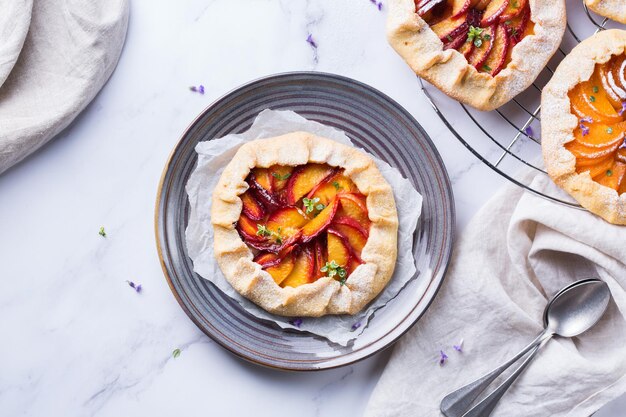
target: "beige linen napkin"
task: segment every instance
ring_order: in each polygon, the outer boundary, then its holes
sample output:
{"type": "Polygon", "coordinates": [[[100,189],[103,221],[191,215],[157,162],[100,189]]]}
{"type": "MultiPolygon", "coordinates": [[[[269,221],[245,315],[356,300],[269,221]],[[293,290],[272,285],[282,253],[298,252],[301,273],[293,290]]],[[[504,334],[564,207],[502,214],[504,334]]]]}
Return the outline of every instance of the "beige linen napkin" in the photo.
{"type": "MultiPolygon", "coordinates": [[[[400,340],[369,402],[366,416],[423,417],[440,416],[439,403],[445,394],[483,375],[514,355],[542,330],[542,315],[546,300],[569,282],[596,274],[609,285],[613,298],[606,315],[594,328],[575,339],[554,339],[548,343],[501,401],[493,416],[556,417],[587,417],[626,390],[626,227],[614,226],[589,213],[550,202],[509,185],[482,208],[459,238],[448,274],[437,298],[425,315],[407,335],[400,340]],[[439,366],[440,349],[450,357],[443,366],[439,366]],[[463,353],[452,348],[464,338],[463,353]]],[[[545,176],[534,180],[536,185],[544,189],[555,187],[545,176]]]]}
{"type": "Polygon", "coordinates": [[[109,77],[116,65],[124,42],[128,20],[128,0],[43,0],[34,2],[30,27],[18,60],[7,79],[0,88],[0,173],[36,150],[70,124],[94,97],[109,77]]]}
{"type": "Polygon", "coordinates": [[[0,0],[0,87],[4,83],[14,66],[22,49],[30,25],[33,2],[33,0],[0,0]]]}

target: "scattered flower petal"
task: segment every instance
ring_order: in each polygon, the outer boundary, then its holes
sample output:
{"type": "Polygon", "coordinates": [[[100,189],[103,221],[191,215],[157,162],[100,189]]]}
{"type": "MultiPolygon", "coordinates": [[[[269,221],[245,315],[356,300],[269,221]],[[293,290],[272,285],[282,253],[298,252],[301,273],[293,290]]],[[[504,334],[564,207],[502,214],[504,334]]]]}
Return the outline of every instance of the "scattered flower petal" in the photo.
{"type": "Polygon", "coordinates": [[[106,233],[104,227],[102,227],[104,226],[100,227],[99,232],[98,232],[100,236],[105,237],[106,237],[106,233]]]}
{"type": "Polygon", "coordinates": [[[625,114],[623,113],[626,113],[626,101],[624,102],[622,102],[622,108],[619,112],[618,114],[621,116],[625,114]]]}
{"type": "Polygon", "coordinates": [[[361,327],[361,322],[357,322],[353,324],[351,328],[352,328],[353,331],[361,327]]]}
{"type": "Polygon", "coordinates": [[[526,135],[530,137],[534,137],[534,133],[532,128],[531,126],[527,126],[524,131],[526,135]]]}
{"type": "Polygon", "coordinates": [[[290,320],[289,323],[294,326],[298,328],[300,328],[300,327],[303,322],[304,321],[300,318],[297,318],[290,320]]]}
{"type": "Polygon", "coordinates": [[[370,2],[376,6],[377,6],[378,10],[381,11],[383,6],[383,4],[382,2],[378,2],[375,0],[370,0],[370,2]]]}
{"type": "Polygon", "coordinates": [[[580,119],[580,123],[592,123],[593,121],[593,119],[589,116],[585,116],[587,117],[584,117],[580,119]]]}
{"type": "Polygon", "coordinates": [[[462,353],[463,351],[463,347],[464,339],[461,339],[458,345],[454,345],[453,348],[458,352],[462,353]]]}
{"type": "Polygon", "coordinates": [[[176,358],[180,356],[181,352],[182,351],[178,348],[176,348],[172,353],[173,358],[176,358]]]}
{"type": "Polygon", "coordinates": [[[306,39],[307,43],[309,43],[313,48],[317,48],[318,46],[314,39],[313,40],[312,33],[311,35],[310,33],[306,39]]]}
{"type": "Polygon", "coordinates": [[[581,133],[582,131],[582,136],[585,136],[589,134],[590,129],[588,127],[581,123],[580,125],[581,133]]]}
{"type": "Polygon", "coordinates": [[[448,356],[441,350],[440,349],[440,354],[439,365],[442,366],[443,366],[448,358],[448,356]]]}
{"type": "Polygon", "coordinates": [[[205,93],[205,89],[203,85],[198,85],[200,86],[193,86],[189,87],[190,90],[194,92],[199,92],[197,93],[203,94],[205,93]]]}
{"type": "Polygon", "coordinates": [[[135,284],[134,282],[126,280],[128,281],[126,281],[130,287],[134,289],[137,293],[141,292],[142,288],[141,284],[135,284]]]}

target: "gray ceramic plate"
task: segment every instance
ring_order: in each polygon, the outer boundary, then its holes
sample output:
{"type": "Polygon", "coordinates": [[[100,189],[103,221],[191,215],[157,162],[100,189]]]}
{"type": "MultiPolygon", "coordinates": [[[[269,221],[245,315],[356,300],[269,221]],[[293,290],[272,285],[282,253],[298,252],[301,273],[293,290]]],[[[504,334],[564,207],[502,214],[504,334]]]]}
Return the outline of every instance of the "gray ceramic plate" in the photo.
{"type": "Polygon", "coordinates": [[[365,358],[391,345],[417,321],[429,306],[441,284],[450,258],[454,231],[455,215],[451,185],[442,161],[434,145],[413,117],[396,102],[373,88],[345,77],[323,73],[299,72],[272,76],[249,83],[231,92],[208,107],[187,129],[167,162],[158,191],[155,218],[157,247],[166,278],[180,305],[199,328],[229,351],[247,360],[270,367],[289,370],[318,370],[343,366],[365,358]],[[283,330],[271,323],[255,318],[210,283],[194,273],[191,260],[187,255],[184,232],[187,225],[189,206],[184,187],[198,160],[194,149],[197,143],[248,129],[259,112],[267,108],[292,110],[305,117],[345,131],[355,144],[392,165],[411,181],[424,198],[424,206],[415,236],[414,252],[418,271],[414,280],[384,308],[376,312],[363,334],[349,347],[340,347],[308,333],[283,330]]]}

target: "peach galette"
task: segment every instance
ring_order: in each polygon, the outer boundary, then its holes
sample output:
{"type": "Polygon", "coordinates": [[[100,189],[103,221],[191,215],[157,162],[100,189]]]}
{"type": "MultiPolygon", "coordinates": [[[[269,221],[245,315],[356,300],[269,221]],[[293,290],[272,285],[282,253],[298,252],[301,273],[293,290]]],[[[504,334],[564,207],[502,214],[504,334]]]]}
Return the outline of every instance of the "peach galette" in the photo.
{"type": "Polygon", "coordinates": [[[624,24],[626,24],[626,0],[585,0],[585,3],[589,9],[598,14],[624,24]]]}
{"type": "Polygon", "coordinates": [[[225,169],[214,191],[211,219],[214,229],[214,248],[218,263],[226,278],[238,292],[269,312],[286,316],[320,316],[328,314],[356,314],[382,290],[391,278],[396,261],[398,219],[392,190],[369,156],[351,147],[304,132],[296,132],[279,137],[257,140],[244,144],[225,169]]]}
{"type": "Polygon", "coordinates": [[[544,89],[542,97],[542,145],[544,158],[548,173],[558,185],[565,189],[585,207],[610,222],[626,225],[626,31],[608,30],[597,34],[578,45],[560,64],[551,80],[544,89]]]}
{"type": "Polygon", "coordinates": [[[565,0],[390,0],[387,27],[389,42],[416,73],[453,98],[482,110],[492,110],[503,105],[532,84],[559,46],[566,26],[565,0]]]}

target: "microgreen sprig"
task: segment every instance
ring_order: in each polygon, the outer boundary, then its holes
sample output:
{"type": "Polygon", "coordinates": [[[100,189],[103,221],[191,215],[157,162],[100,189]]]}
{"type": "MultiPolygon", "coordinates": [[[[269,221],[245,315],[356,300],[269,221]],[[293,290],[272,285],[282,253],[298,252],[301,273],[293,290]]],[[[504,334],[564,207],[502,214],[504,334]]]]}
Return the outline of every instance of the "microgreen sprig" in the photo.
{"type": "Polygon", "coordinates": [[[341,279],[340,282],[341,285],[345,284],[345,279],[347,275],[347,270],[338,264],[337,264],[335,260],[330,260],[332,261],[326,263],[320,270],[321,272],[326,273],[327,277],[332,278],[337,276],[341,279]]]}
{"type": "Polygon", "coordinates": [[[313,212],[315,210],[323,210],[325,207],[325,205],[320,203],[319,204],[320,198],[317,197],[312,199],[304,198],[303,199],[303,204],[305,208],[305,212],[308,214],[313,212]]]}

